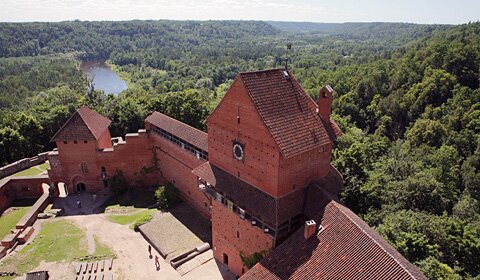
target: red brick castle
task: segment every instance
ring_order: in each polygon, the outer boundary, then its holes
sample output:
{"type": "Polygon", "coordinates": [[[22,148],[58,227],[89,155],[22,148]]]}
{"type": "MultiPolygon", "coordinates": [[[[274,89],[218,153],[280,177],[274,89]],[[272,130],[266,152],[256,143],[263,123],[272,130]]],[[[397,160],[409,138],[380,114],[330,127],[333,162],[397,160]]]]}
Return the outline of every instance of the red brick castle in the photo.
{"type": "Polygon", "coordinates": [[[321,88],[318,103],[311,99],[290,72],[280,69],[239,73],[223,99],[207,120],[208,134],[155,111],[145,119],[145,128],[122,138],[111,139],[108,127],[110,120],[85,107],[79,109],[53,137],[59,149],[49,155],[50,166],[49,177],[53,184],[65,183],[69,192],[95,192],[109,187],[107,179],[120,169],[128,182],[149,185],[170,182],[178,188],[182,199],[191,205],[201,214],[211,219],[214,256],[234,273],[247,279],[425,279],[424,275],[404,258],[372,229],[350,210],[337,202],[336,197],[342,185],[342,175],[330,164],[333,142],[342,133],[330,116],[333,90],[329,86],[321,88]],[[256,253],[267,255],[264,259],[249,270],[242,260],[256,253]]]}

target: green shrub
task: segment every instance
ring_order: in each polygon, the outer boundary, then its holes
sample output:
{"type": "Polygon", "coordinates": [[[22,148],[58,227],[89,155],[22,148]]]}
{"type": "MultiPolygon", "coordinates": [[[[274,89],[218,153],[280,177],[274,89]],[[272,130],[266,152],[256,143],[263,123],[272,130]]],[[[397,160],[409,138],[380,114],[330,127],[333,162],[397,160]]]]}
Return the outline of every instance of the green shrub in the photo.
{"type": "Polygon", "coordinates": [[[135,223],[133,225],[133,229],[136,231],[138,231],[139,227],[140,226],[151,221],[153,217],[152,213],[151,212],[147,212],[146,214],[139,219],[135,221],[135,223]]]}
{"type": "Polygon", "coordinates": [[[158,206],[159,209],[164,210],[172,207],[179,203],[179,191],[173,184],[169,183],[168,184],[164,186],[160,186],[155,192],[155,196],[157,200],[158,206]]]}
{"type": "Polygon", "coordinates": [[[243,264],[249,269],[250,269],[257,263],[263,259],[268,253],[267,249],[263,251],[259,252],[256,252],[249,256],[246,256],[242,251],[240,254],[241,259],[243,264]]]}

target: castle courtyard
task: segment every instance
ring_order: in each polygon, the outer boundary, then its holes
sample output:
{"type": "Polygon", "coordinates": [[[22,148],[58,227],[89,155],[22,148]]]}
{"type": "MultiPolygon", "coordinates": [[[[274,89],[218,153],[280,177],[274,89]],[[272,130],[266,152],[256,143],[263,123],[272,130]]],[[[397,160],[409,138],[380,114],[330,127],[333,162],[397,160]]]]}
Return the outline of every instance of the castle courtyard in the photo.
{"type": "MultiPolygon", "coordinates": [[[[42,229],[44,225],[55,223],[59,224],[72,223],[80,229],[80,237],[72,235],[62,236],[61,232],[55,233],[59,237],[54,241],[61,244],[75,242],[74,238],[79,238],[80,247],[79,251],[86,250],[85,254],[78,253],[83,256],[98,256],[110,252],[114,255],[112,269],[113,279],[222,279],[221,270],[222,265],[216,263],[211,252],[206,252],[204,257],[192,260],[176,270],[168,263],[169,257],[165,261],[153,246],[151,259],[148,253],[148,243],[140,233],[134,231],[129,224],[122,224],[111,221],[111,216],[123,216],[114,213],[121,208],[128,212],[124,216],[144,211],[153,211],[162,218],[155,225],[159,233],[162,231],[162,221],[169,223],[168,233],[175,232],[177,227],[181,229],[176,232],[183,236],[188,236],[196,242],[201,240],[185,226],[181,222],[176,220],[176,215],[185,215],[189,210],[184,211],[182,207],[175,211],[180,214],[173,215],[153,209],[131,208],[122,206],[112,211],[107,211],[103,213],[97,213],[99,203],[103,204],[101,200],[95,203],[87,203],[93,196],[85,193],[81,196],[70,196],[66,198],[58,198],[54,205],[60,202],[64,208],[66,216],[36,221],[34,225],[35,233],[26,245],[17,246],[14,251],[0,261],[1,270],[17,269],[25,263],[30,263],[34,256],[24,252],[33,251],[37,252],[43,250],[40,246],[44,238],[42,229]],[[83,213],[75,213],[79,209],[72,207],[77,200],[81,200],[83,213]],[[156,254],[160,257],[160,269],[156,270],[155,259],[156,254]]],[[[75,256],[79,255],[74,252],[67,260],[51,262],[45,261],[53,257],[45,255],[40,261],[38,265],[28,271],[48,271],[51,279],[77,279],[75,271],[78,264],[84,262],[75,256]]],[[[173,248],[180,249],[192,244],[173,244],[173,248]]],[[[24,279],[24,275],[17,277],[0,277],[0,279],[24,279]]],[[[110,275],[110,270],[106,270],[105,276],[110,275]]],[[[38,254],[34,253],[37,259],[33,262],[38,261],[38,254]]]]}

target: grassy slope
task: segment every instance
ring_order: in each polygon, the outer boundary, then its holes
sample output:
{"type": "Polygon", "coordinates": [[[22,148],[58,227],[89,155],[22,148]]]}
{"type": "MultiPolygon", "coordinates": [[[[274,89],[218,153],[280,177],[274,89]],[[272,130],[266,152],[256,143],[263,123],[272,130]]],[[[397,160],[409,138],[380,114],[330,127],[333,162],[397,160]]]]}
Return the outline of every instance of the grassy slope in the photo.
{"type": "Polygon", "coordinates": [[[141,219],[146,216],[152,215],[154,213],[158,211],[159,210],[153,209],[150,209],[146,210],[142,210],[138,212],[132,214],[122,215],[124,214],[118,215],[108,215],[106,218],[112,222],[117,223],[122,225],[126,225],[131,224],[141,219]]]}
{"type": "MultiPolygon", "coordinates": [[[[28,245],[17,254],[5,260],[2,265],[2,270],[11,271],[16,271],[20,275],[37,267],[42,260],[48,262],[71,261],[88,255],[86,237],[84,231],[71,222],[66,220],[57,220],[44,223],[40,232],[33,242],[28,245]]],[[[114,256],[110,248],[102,244],[95,238],[96,250],[92,256],[100,256],[105,255],[114,256]]],[[[2,280],[10,278],[4,277],[0,277],[2,280]]]]}
{"type": "Polygon", "coordinates": [[[14,210],[12,211],[7,214],[2,215],[0,218],[0,240],[2,240],[6,235],[10,234],[10,230],[13,229],[16,224],[26,213],[30,208],[31,207],[14,207],[14,210]]]}

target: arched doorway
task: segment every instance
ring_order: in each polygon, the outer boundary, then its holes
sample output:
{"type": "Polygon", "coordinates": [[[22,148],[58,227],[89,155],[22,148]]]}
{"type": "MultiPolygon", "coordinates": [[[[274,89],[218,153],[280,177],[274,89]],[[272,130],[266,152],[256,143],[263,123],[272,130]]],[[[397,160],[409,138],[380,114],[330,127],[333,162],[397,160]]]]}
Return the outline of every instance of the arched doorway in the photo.
{"type": "Polygon", "coordinates": [[[79,192],[85,192],[86,190],[86,185],[82,182],[78,182],[80,183],[77,183],[76,187],[76,191],[79,192]]]}
{"type": "Polygon", "coordinates": [[[223,257],[223,263],[228,266],[228,255],[224,253],[222,257],[223,257]]]}

